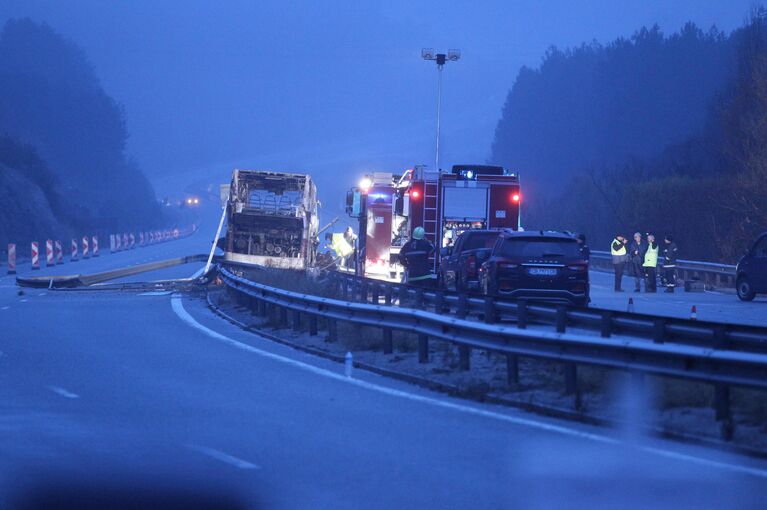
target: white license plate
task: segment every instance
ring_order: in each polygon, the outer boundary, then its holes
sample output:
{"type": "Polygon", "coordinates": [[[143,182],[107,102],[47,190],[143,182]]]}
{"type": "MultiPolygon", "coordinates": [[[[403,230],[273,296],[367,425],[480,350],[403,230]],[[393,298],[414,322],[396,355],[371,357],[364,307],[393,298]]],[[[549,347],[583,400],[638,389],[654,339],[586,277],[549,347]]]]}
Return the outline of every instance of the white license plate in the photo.
{"type": "Polygon", "coordinates": [[[528,271],[530,275],[539,276],[557,276],[557,269],[551,268],[530,268],[528,271]]]}

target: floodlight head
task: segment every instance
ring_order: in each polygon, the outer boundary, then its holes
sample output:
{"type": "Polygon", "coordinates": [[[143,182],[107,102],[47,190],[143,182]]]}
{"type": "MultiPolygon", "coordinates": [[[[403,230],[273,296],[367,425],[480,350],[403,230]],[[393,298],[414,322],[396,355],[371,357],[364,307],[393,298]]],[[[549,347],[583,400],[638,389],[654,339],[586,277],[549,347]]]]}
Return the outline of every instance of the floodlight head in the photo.
{"type": "Polygon", "coordinates": [[[461,55],[461,51],[458,49],[449,49],[448,52],[447,59],[451,61],[456,61],[460,59],[461,55]]]}
{"type": "Polygon", "coordinates": [[[435,58],[435,50],[432,48],[423,48],[421,54],[422,58],[426,60],[434,60],[435,58]]]}

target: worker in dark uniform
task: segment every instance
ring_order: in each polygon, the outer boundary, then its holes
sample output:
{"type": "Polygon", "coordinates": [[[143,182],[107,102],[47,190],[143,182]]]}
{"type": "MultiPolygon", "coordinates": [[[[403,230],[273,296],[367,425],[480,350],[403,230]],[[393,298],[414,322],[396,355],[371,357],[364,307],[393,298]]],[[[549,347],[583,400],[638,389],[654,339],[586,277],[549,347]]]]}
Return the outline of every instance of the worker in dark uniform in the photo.
{"type": "Polygon", "coordinates": [[[675,270],[677,258],[677,247],[673,240],[673,236],[667,235],[664,240],[663,254],[664,258],[663,268],[666,286],[665,293],[673,293],[676,285],[675,270]]]}
{"type": "Polygon", "coordinates": [[[425,231],[421,226],[414,229],[411,239],[402,247],[400,254],[400,259],[403,265],[406,269],[406,282],[421,285],[428,285],[432,279],[431,266],[429,260],[429,256],[434,252],[435,248],[425,237],[425,231]]]}
{"type": "Polygon", "coordinates": [[[643,267],[645,254],[647,249],[647,244],[643,242],[641,233],[637,232],[633,235],[633,240],[629,246],[629,257],[631,265],[633,269],[635,281],[635,292],[641,292],[641,283],[645,278],[645,272],[643,267]]]}
{"type": "Polygon", "coordinates": [[[623,292],[621,285],[625,265],[628,259],[627,246],[626,248],[627,241],[624,236],[618,234],[611,243],[611,253],[615,276],[614,287],[615,292],[623,292]]]}
{"type": "Polygon", "coordinates": [[[579,233],[576,237],[577,242],[580,250],[581,255],[588,263],[590,256],[590,249],[586,243],[586,237],[583,233],[579,233]]]}

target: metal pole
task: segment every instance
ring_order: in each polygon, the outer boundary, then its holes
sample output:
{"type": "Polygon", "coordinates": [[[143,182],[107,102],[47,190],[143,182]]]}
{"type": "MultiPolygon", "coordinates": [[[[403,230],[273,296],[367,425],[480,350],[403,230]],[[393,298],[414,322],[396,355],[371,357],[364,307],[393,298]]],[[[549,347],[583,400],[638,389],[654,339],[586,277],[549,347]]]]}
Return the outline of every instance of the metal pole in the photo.
{"type": "Polygon", "coordinates": [[[436,147],[435,168],[438,173],[440,169],[440,133],[441,99],[442,79],[442,75],[443,65],[438,65],[438,87],[437,114],[436,137],[436,147]]]}
{"type": "Polygon", "coordinates": [[[224,205],[221,216],[212,246],[204,269],[203,274],[207,274],[211,264],[214,254],[221,232],[222,228],[226,215],[227,207],[224,205]]]}
{"type": "Polygon", "coordinates": [[[357,252],[357,262],[355,268],[355,275],[361,277],[365,276],[366,247],[367,229],[367,192],[360,192],[360,212],[358,230],[358,236],[357,243],[358,247],[357,252]]]}

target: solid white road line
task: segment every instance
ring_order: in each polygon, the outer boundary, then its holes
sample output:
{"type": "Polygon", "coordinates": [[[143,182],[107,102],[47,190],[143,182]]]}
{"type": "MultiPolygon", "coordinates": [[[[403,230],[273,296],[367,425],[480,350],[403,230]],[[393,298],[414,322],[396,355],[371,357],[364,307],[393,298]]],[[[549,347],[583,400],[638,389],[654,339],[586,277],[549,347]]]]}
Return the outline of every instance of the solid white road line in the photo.
{"type": "Polygon", "coordinates": [[[2,306],[4,307],[0,308],[2,310],[7,310],[11,307],[9,306],[2,306]]]}
{"type": "Polygon", "coordinates": [[[55,386],[48,386],[49,389],[55,393],[65,398],[72,399],[76,399],[80,396],[61,387],[55,386]]]}
{"type": "Polygon", "coordinates": [[[228,464],[240,469],[262,469],[257,465],[252,463],[238,458],[221,451],[207,447],[195,445],[185,445],[190,449],[194,450],[214,459],[228,464]]]}
{"type": "Polygon", "coordinates": [[[767,479],[767,470],[732,464],[665,450],[656,447],[630,444],[620,440],[559,425],[551,424],[531,419],[517,417],[466,405],[411,393],[348,377],[341,373],[335,372],[263,350],[227,337],[199,323],[186,311],[178,294],[174,294],[171,299],[172,309],[181,320],[209,336],[233,347],[325,377],[387,395],[464,413],[493,419],[505,422],[605,444],[623,445],[629,447],[635,447],[645,452],[694,464],[733,472],[747,474],[767,479]]]}

